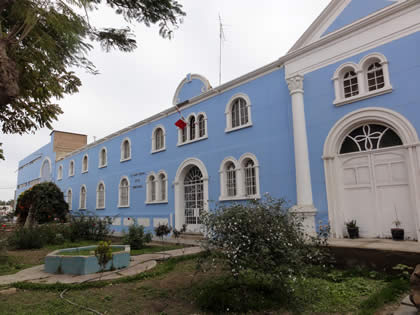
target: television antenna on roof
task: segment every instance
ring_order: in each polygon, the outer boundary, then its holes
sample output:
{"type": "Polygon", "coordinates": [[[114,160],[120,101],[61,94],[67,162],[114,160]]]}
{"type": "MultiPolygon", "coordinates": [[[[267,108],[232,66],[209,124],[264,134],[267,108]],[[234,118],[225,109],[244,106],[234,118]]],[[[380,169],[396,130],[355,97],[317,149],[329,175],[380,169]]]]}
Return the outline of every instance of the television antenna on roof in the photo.
{"type": "Polygon", "coordinates": [[[219,14],[219,85],[221,85],[222,71],[222,43],[226,40],[224,32],[224,25],[221,18],[220,13],[219,14]]]}

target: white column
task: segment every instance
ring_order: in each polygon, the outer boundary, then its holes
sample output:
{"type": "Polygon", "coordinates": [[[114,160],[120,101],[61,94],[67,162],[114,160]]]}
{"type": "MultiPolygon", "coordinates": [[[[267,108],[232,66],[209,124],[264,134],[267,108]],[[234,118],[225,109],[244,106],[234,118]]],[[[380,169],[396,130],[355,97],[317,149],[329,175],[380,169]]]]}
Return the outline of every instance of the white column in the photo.
{"type": "Polygon", "coordinates": [[[317,211],[313,205],[311,181],[307,137],[306,125],[304,109],[304,103],[303,76],[297,75],[287,79],[289,89],[292,103],[293,125],[295,159],[297,195],[297,204],[292,210],[302,215],[304,219],[303,223],[305,230],[308,234],[315,234],[315,216],[317,211]]]}

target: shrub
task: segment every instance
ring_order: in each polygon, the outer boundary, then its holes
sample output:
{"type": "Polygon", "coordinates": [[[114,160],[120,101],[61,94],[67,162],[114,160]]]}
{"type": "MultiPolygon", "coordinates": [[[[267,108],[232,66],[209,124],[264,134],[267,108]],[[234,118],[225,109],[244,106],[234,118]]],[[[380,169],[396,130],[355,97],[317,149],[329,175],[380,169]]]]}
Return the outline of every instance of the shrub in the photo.
{"type": "Polygon", "coordinates": [[[41,248],[45,245],[45,241],[39,227],[34,227],[28,228],[20,227],[13,231],[13,233],[9,236],[8,241],[8,245],[16,249],[37,249],[41,248]]]}
{"type": "Polygon", "coordinates": [[[35,185],[29,189],[20,194],[17,201],[16,210],[16,214],[18,217],[18,221],[21,225],[25,223],[30,211],[31,210],[35,221],[41,224],[56,221],[65,222],[68,211],[68,204],[65,202],[63,194],[57,185],[51,182],[46,182],[35,185]]]}
{"type": "Polygon", "coordinates": [[[171,231],[173,229],[166,224],[164,225],[159,224],[158,226],[154,228],[155,234],[163,240],[163,237],[168,235],[171,231]]]}
{"type": "Polygon", "coordinates": [[[153,236],[149,233],[144,234],[144,227],[141,225],[133,224],[135,225],[130,226],[127,234],[124,235],[124,244],[129,244],[131,249],[142,249],[145,245],[147,243],[151,241],[153,236]]]}
{"type": "Polygon", "coordinates": [[[86,213],[76,212],[70,217],[69,232],[69,237],[72,242],[79,240],[93,240],[97,241],[107,238],[111,233],[111,227],[112,221],[110,217],[101,218],[91,213],[86,213]]]}
{"type": "Polygon", "coordinates": [[[251,272],[262,279],[269,277],[283,285],[285,290],[291,289],[290,283],[294,281],[305,272],[305,266],[312,264],[323,262],[326,256],[323,239],[316,237],[311,238],[304,234],[301,218],[288,211],[284,200],[278,200],[270,197],[266,197],[260,201],[252,201],[219,208],[203,215],[202,221],[206,228],[209,248],[216,248],[220,249],[221,260],[233,277],[237,279],[247,273],[251,272]]]}
{"type": "Polygon", "coordinates": [[[101,268],[102,273],[105,269],[108,262],[112,260],[113,257],[111,245],[111,242],[101,241],[95,250],[95,255],[98,261],[98,263],[101,267],[101,268]]]}
{"type": "Polygon", "coordinates": [[[45,244],[53,245],[57,245],[62,244],[64,243],[66,239],[70,239],[70,226],[67,224],[53,223],[50,223],[42,225],[32,228],[36,230],[41,234],[45,244]]]}

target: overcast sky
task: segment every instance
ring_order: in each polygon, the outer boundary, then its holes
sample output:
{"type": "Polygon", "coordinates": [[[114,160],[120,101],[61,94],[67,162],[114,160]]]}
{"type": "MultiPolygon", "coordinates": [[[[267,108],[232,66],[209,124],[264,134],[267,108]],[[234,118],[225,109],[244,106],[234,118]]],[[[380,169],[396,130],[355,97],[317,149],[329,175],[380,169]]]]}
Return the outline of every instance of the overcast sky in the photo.
{"type": "MultiPolygon", "coordinates": [[[[219,12],[225,25],[226,41],[223,45],[223,58],[222,83],[229,81],[269,63],[284,55],[328,4],[331,0],[228,0],[180,0],[187,15],[171,41],[159,37],[157,27],[148,28],[142,25],[134,25],[138,48],[132,53],[124,53],[116,52],[106,53],[98,49],[91,52],[90,57],[100,71],[100,75],[93,76],[78,70],[83,85],[78,93],[64,98],[59,103],[64,112],[52,126],[57,130],[87,134],[90,142],[126,127],[172,106],[172,99],[176,88],[187,73],[197,73],[207,77],[213,87],[218,86],[219,38],[219,12]]],[[[35,150],[48,143],[50,130],[42,128],[33,135],[0,135],[0,140],[3,144],[6,161],[0,161],[0,200],[13,199],[16,183],[18,162],[35,150]]],[[[121,20],[108,10],[101,10],[90,19],[102,26],[121,26],[121,20]]]]}

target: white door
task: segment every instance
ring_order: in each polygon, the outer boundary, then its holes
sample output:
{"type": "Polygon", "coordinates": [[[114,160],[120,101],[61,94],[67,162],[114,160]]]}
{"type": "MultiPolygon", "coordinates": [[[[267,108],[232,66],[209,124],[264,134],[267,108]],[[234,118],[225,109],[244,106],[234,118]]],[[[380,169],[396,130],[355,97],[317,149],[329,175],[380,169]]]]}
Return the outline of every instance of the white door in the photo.
{"type": "Polygon", "coordinates": [[[203,175],[198,167],[194,166],[188,172],[185,177],[184,182],[184,212],[185,224],[187,224],[187,231],[197,233],[201,231],[201,226],[200,215],[204,209],[204,194],[203,175]]]}
{"type": "Polygon", "coordinates": [[[395,226],[394,221],[399,220],[405,231],[405,237],[411,239],[417,238],[414,216],[412,196],[409,180],[409,174],[407,163],[406,149],[401,147],[401,140],[391,129],[380,125],[365,125],[352,131],[345,139],[340,153],[341,177],[342,188],[340,195],[340,207],[343,211],[344,221],[356,220],[359,227],[360,237],[391,237],[390,229],[395,226]]]}

